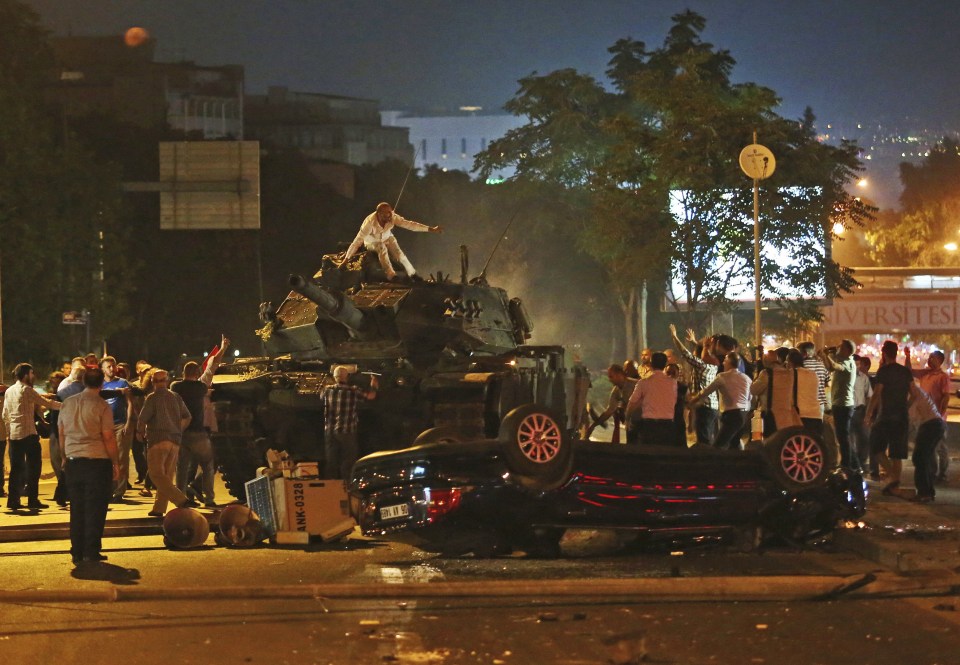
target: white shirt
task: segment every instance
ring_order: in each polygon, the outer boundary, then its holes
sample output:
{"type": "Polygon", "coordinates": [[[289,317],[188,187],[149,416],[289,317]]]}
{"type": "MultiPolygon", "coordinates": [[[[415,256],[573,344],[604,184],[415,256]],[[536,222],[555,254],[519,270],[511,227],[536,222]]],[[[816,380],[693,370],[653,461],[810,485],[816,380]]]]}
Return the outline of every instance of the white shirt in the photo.
{"type": "Polygon", "coordinates": [[[677,397],[677,381],[660,371],[653,370],[649,377],[637,381],[635,388],[628,401],[627,410],[635,420],[637,415],[634,411],[639,411],[639,415],[644,419],[673,420],[677,397]]]}
{"type": "Polygon", "coordinates": [[[721,412],[736,410],[751,410],[751,378],[735,368],[721,372],[704,390],[697,399],[702,399],[717,391],[720,396],[721,412]]]}
{"type": "Polygon", "coordinates": [[[855,407],[866,406],[869,402],[873,391],[869,376],[865,373],[858,370],[854,386],[854,403],[855,407]]]}
{"type": "Polygon", "coordinates": [[[4,395],[2,418],[6,425],[7,433],[11,441],[23,439],[29,436],[37,435],[35,420],[36,411],[38,406],[56,410],[60,408],[60,402],[44,398],[31,386],[18,380],[14,385],[7,388],[4,395]]]}
{"type": "Polygon", "coordinates": [[[112,411],[108,403],[95,392],[84,390],[84,392],[68,397],[63,403],[58,425],[64,434],[63,448],[65,456],[98,459],[110,459],[105,446],[103,433],[114,430],[112,411]]]}
{"type": "Polygon", "coordinates": [[[383,227],[377,219],[377,213],[373,212],[365,218],[356,237],[349,247],[345,256],[345,260],[351,258],[359,249],[361,245],[373,249],[379,244],[392,237],[392,228],[396,226],[418,232],[427,232],[431,228],[425,224],[405,219],[393,211],[391,218],[383,227]]]}

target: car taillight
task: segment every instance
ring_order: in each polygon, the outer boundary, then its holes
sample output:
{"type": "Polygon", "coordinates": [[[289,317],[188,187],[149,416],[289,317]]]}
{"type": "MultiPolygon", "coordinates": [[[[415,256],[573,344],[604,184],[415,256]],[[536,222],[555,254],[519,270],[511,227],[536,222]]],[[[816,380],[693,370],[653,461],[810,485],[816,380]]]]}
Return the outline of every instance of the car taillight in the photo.
{"type": "Polygon", "coordinates": [[[438,518],[448,514],[459,507],[462,493],[460,488],[452,488],[448,489],[426,489],[427,507],[427,517],[428,521],[433,522],[438,518]]]}

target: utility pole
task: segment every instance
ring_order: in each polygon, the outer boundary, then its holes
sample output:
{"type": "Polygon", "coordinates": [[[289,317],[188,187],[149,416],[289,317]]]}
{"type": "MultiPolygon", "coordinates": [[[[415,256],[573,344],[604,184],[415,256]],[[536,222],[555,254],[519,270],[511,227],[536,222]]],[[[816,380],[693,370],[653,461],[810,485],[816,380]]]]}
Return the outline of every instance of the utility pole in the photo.
{"type": "Polygon", "coordinates": [[[776,161],[771,151],[762,145],[757,144],[757,132],[753,131],[753,144],[745,147],[741,152],[739,158],[739,163],[744,173],[753,180],[754,251],[755,285],[755,331],[756,347],[762,350],[761,307],[762,302],[761,287],[761,265],[759,211],[759,181],[768,177],[775,171],[776,161]]]}

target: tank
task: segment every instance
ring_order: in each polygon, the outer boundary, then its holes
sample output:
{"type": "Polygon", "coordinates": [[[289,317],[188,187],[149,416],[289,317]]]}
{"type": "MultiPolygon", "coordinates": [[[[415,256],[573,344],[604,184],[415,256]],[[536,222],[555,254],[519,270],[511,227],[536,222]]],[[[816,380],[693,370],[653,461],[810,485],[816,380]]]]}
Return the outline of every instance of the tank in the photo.
{"type": "Polygon", "coordinates": [[[286,450],[295,461],[323,462],[324,416],[321,395],[324,388],[333,384],[332,369],[341,364],[352,369],[351,382],[365,388],[374,374],[379,378],[377,399],[361,402],[358,435],[361,455],[431,442],[457,443],[501,437],[505,418],[519,407],[549,415],[565,438],[574,437],[582,422],[589,379],[585,367],[567,361],[563,347],[526,345],[534,327],[521,300],[486,282],[485,271],[470,280],[466,247],[461,247],[461,270],[458,280],[439,272],[425,280],[405,278],[388,283],[375,254],[369,251],[344,264],[343,253],[324,255],[320,270],[312,276],[289,275],[290,293],[278,307],[266,302],[260,306],[261,336],[266,356],[239,359],[218,369],[212,392],[220,431],[212,436],[219,467],[231,494],[244,500],[244,485],[264,464],[267,449],[286,450]]]}

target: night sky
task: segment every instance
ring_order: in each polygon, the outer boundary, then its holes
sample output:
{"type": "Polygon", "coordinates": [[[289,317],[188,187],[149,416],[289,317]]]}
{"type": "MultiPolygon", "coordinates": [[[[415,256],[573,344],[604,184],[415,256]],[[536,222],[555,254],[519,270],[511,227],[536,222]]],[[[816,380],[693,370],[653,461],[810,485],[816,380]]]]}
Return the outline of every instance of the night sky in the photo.
{"type": "Polygon", "coordinates": [[[241,64],[245,67],[248,92],[261,92],[275,83],[296,90],[380,99],[383,107],[438,112],[472,104],[494,112],[515,92],[518,77],[570,67],[602,78],[608,58],[607,48],[621,37],[633,37],[653,47],[661,44],[673,14],[691,8],[707,18],[706,40],[731,51],[738,63],[733,78],[770,86],[783,97],[782,115],[797,117],[809,104],[822,122],[897,121],[905,115],[934,126],[955,127],[960,96],[960,3],[952,0],[592,0],[138,0],[28,0],[54,34],[94,35],[119,34],[132,25],[144,26],[157,40],[159,60],[188,59],[204,65],[241,64]]]}

